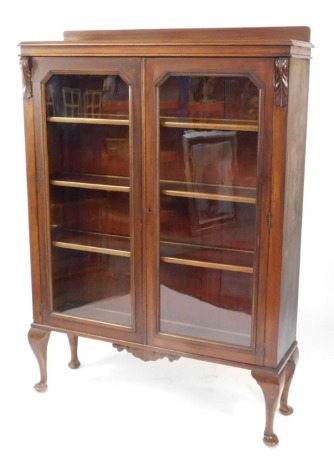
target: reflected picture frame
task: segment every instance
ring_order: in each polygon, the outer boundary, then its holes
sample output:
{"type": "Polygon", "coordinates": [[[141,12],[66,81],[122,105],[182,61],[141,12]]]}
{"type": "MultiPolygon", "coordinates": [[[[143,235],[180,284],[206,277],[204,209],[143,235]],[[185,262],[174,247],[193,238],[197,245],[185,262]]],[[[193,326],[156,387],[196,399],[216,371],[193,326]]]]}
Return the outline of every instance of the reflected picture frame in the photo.
{"type": "Polygon", "coordinates": [[[223,186],[233,186],[237,170],[236,153],[236,132],[232,131],[210,130],[211,131],[199,130],[187,130],[183,135],[183,150],[187,188],[190,193],[195,195],[189,199],[189,212],[192,232],[197,232],[210,229],[234,219],[236,210],[234,202],[223,200],[219,197],[219,189],[223,186]]]}

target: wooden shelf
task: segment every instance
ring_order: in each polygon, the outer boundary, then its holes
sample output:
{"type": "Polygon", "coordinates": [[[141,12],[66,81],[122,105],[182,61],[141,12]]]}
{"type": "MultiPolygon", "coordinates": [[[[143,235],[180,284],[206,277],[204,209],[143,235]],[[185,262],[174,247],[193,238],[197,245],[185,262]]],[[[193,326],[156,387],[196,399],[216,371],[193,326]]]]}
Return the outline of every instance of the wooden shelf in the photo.
{"type": "Polygon", "coordinates": [[[107,191],[126,192],[130,192],[129,183],[129,178],[125,177],[111,176],[97,175],[83,174],[85,175],[73,174],[57,174],[51,175],[50,182],[51,186],[57,186],[75,188],[80,188],[100,190],[107,191]]]}
{"type": "Polygon", "coordinates": [[[55,116],[51,117],[48,117],[46,121],[56,123],[79,124],[83,124],[104,125],[112,125],[129,126],[130,120],[126,117],[121,116],[105,117],[62,117],[55,116]]]}
{"type": "Polygon", "coordinates": [[[258,120],[218,119],[209,118],[201,119],[188,119],[176,117],[161,117],[160,121],[160,125],[163,127],[181,128],[190,129],[199,129],[222,130],[247,131],[252,132],[257,132],[259,127],[258,126],[258,120]]]}
{"type": "Polygon", "coordinates": [[[130,257],[130,238],[121,236],[101,234],[56,228],[51,232],[52,246],[60,248],[97,253],[126,257],[130,257]]]}
{"type": "MultiPolygon", "coordinates": [[[[190,183],[165,180],[161,180],[161,194],[176,197],[205,199],[254,204],[256,203],[256,188],[250,187],[219,185],[190,183]]],[[[130,192],[129,181],[129,177],[124,177],[83,174],[53,174],[50,179],[50,185],[55,186],[77,188],[91,189],[107,191],[126,192],[130,192]]]]}
{"type": "Polygon", "coordinates": [[[254,262],[254,253],[250,251],[235,250],[229,249],[223,249],[205,246],[186,244],[180,244],[168,242],[161,242],[161,261],[168,263],[182,265],[231,271],[251,274],[254,270],[253,266],[254,262]]]}
{"type": "Polygon", "coordinates": [[[182,182],[162,180],[160,186],[162,194],[170,196],[188,198],[207,199],[221,201],[226,201],[242,203],[255,204],[256,202],[256,188],[250,187],[206,184],[202,184],[191,182],[182,182]]]}
{"type": "MultiPolygon", "coordinates": [[[[161,261],[167,263],[224,270],[247,273],[253,273],[254,252],[249,251],[222,249],[211,247],[196,245],[167,242],[161,241],[161,261]]],[[[53,228],[51,235],[52,241],[52,246],[60,248],[125,257],[130,257],[130,237],[84,232],[57,228],[53,228]]]]}

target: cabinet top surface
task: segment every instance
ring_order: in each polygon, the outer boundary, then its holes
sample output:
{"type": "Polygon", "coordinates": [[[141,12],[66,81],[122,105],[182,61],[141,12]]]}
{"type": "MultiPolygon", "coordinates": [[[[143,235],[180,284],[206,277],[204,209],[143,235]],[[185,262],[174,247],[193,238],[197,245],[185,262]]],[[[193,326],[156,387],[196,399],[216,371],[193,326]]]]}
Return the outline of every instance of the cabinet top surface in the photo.
{"type": "Polygon", "coordinates": [[[311,47],[310,40],[310,28],[306,26],[292,26],[288,27],[231,28],[222,29],[218,28],[202,29],[163,29],[76,31],[64,31],[64,41],[29,41],[21,43],[22,52],[28,55],[33,55],[38,51],[44,50],[43,55],[47,55],[47,48],[51,55],[62,55],[67,53],[72,54],[86,55],[92,51],[103,51],[102,55],[113,51],[115,47],[132,49],[134,55],[155,55],[158,47],[163,55],[163,50],[174,55],[185,55],[194,47],[201,48],[210,55],[224,55],[225,48],[230,48],[231,53],[238,48],[243,48],[248,51],[252,50],[253,55],[262,55],[264,51],[272,56],[285,51],[288,56],[291,48],[298,48],[299,51],[304,50],[303,55],[308,55],[311,47]],[[182,51],[178,50],[182,44],[182,51]],[[258,51],[262,50],[262,54],[258,51]]]}

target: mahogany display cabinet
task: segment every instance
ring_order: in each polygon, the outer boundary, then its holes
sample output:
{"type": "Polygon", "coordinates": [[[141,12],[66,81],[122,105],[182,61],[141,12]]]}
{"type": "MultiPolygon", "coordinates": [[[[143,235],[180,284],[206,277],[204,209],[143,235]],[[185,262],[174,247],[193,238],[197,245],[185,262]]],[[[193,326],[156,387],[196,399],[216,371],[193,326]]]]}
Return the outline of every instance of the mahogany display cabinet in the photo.
{"type": "Polygon", "coordinates": [[[68,334],[71,352],[70,368],[78,368],[77,344],[79,336],[109,341],[120,351],[125,350],[145,361],[168,357],[170,361],[185,357],[250,369],[262,389],[266,406],[265,443],[272,446],[279,442],[273,428],[276,407],[285,415],[293,411],[286,401],[298,357],[296,330],[309,67],[311,46],[309,27],[276,28],[65,32],[63,42],[21,42],[28,184],[34,321],[29,332],[29,341],[39,365],[41,377],[35,388],[43,392],[47,386],[46,354],[51,330],[68,334]]]}

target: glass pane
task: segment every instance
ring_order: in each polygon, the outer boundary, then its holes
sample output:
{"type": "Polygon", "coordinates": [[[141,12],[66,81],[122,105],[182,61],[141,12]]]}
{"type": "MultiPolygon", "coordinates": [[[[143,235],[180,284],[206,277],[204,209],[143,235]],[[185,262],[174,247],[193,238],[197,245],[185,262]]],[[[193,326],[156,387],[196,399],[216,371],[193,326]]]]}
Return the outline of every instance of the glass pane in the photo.
{"type": "Polygon", "coordinates": [[[82,319],[93,319],[100,322],[118,324],[131,327],[131,293],[130,270],[130,259],[96,253],[92,253],[70,249],[54,248],[52,252],[54,307],[55,312],[76,317],[82,319]]]}
{"type": "Polygon", "coordinates": [[[160,276],[161,314],[160,331],[178,335],[195,337],[220,342],[231,343],[241,346],[250,346],[250,340],[252,304],[252,275],[245,273],[232,272],[221,270],[161,263],[160,276]]]}
{"type": "Polygon", "coordinates": [[[243,346],[251,346],[254,265],[256,238],[255,226],[256,216],[258,123],[259,91],[247,77],[193,76],[170,76],[160,87],[160,299],[160,331],[175,335],[186,336],[243,346]]]}
{"type": "Polygon", "coordinates": [[[131,270],[130,209],[129,102],[128,86],[117,76],[105,75],[59,75],[52,76],[46,86],[47,137],[50,183],[50,227],[52,251],[52,276],[53,308],[58,314],[128,327],[132,327],[131,270]]]}
{"type": "Polygon", "coordinates": [[[129,114],[128,99],[128,87],[118,75],[65,75],[54,75],[48,82],[46,87],[47,101],[47,113],[48,117],[86,118],[102,118],[107,119],[115,116],[127,118],[129,114]]]}

